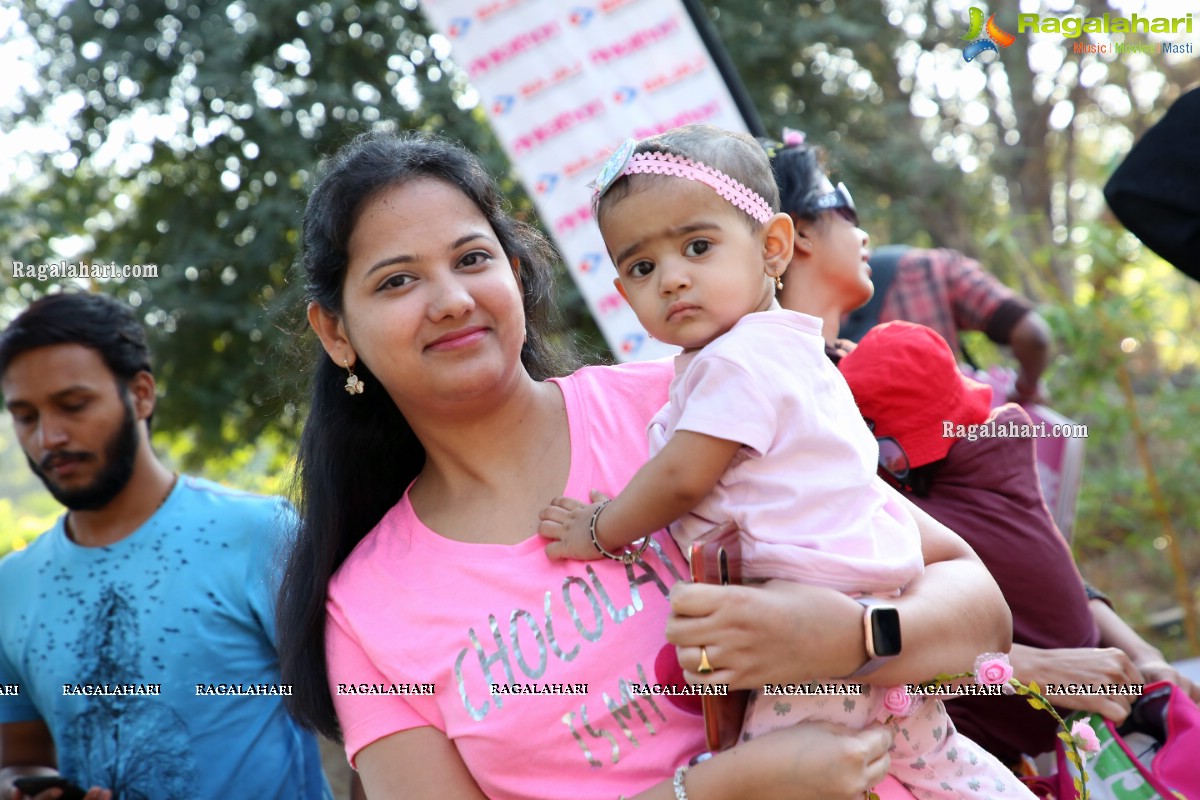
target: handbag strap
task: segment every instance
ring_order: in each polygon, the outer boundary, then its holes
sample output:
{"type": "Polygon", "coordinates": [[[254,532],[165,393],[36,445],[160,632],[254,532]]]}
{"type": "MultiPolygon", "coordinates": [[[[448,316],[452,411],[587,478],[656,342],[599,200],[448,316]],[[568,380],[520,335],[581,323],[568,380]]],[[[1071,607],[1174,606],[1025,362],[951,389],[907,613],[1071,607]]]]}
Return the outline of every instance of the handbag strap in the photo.
{"type": "MultiPolygon", "coordinates": [[[[1086,720],[1101,740],[1101,756],[1094,756],[1085,761],[1085,768],[1089,770],[1089,787],[1091,796],[1099,800],[1116,800],[1116,796],[1109,793],[1101,794],[1099,789],[1116,779],[1125,787],[1123,796],[1140,800],[1173,800],[1177,797],[1159,776],[1146,767],[1128,745],[1113,722],[1093,712],[1076,712],[1066,718],[1068,729],[1075,720],[1086,720]],[[1092,771],[1101,764],[1105,765],[1099,775],[1092,771]]],[[[1066,747],[1060,739],[1056,744],[1058,796],[1060,800],[1077,800],[1078,796],[1073,785],[1076,772],[1066,757],[1066,747]]]]}

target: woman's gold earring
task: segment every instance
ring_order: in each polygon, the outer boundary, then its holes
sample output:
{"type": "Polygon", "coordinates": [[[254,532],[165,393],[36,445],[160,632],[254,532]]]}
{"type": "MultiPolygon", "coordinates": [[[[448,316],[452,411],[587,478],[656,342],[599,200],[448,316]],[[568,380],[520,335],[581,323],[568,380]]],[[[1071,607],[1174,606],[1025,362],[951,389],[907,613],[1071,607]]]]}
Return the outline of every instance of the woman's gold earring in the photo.
{"type": "Polygon", "coordinates": [[[344,364],[349,374],[344,385],[345,391],[351,395],[362,394],[364,390],[364,384],[357,376],[348,362],[348,359],[344,359],[344,364]]]}
{"type": "Polygon", "coordinates": [[[784,285],[781,276],[777,275],[773,277],[774,279],[776,291],[783,291],[784,285]]]}

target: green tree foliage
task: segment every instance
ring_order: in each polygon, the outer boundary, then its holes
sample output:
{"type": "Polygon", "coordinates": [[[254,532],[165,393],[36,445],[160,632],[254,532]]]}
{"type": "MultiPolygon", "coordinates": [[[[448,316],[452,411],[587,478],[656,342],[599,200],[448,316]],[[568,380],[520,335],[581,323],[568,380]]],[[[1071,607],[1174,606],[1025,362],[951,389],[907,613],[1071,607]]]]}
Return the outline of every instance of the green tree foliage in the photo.
{"type": "Polygon", "coordinates": [[[912,112],[913,80],[906,80],[896,56],[914,45],[907,31],[887,22],[878,0],[852,0],[843,3],[739,1],[705,3],[714,24],[738,68],[769,132],[776,137],[784,126],[800,129],[828,151],[830,169],[851,186],[872,236],[876,241],[932,241],[966,250],[972,206],[977,217],[984,212],[974,195],[963,188],[963,175],[957,164],[936,161],[922,136],[922,120],[912,112]]]}
{"type": "MultiPolygon", "coordinates": [[[[1200,508],[1189,466],[1200,459],[1200,442],[1194,422],[1200,410],[1200,374],[1196,329],[1200,292],[1194,284],[1132,242],[1132,237],[1106,224],[1094,223],[1084,226],[1090,234],[1069,248],[1088,268],[1074,302],[1051,307],[1046,313],[1066,356],[1059,357],[1055,383],[1061,388],[1058,407],[1089,426],[1085,475],[1079,502],[1077,555],[1092,566],[1091,576],[1124,590],[1125,610],[1138,614],[1195,604],[1194,567],[1200,559],[1200,508]]],[[[1182,644],[1165,645],[1169,653],[1186,654],[1182,644]]]]}
{"type": "Polygon", "coordinates": [[[0,556],[10,550],[23,548],[50,525],[61,508],[44,489],[38,479],[30,470],[24,455],[17,444],[11,425],[6,419],[0,423],[0,488],[0,537],[0,556]]]}
{"type": "MultiPolygon", "coordinates": [[[[987,257],[987,265],[1038,300],[1071,301],[1077,274],[1064,246],[1081,221],[1095,220],[1103,208],[1099,190],[1115,160],[1185,87],[1200,79],[1200,60],[1193,58],[1107,57],[1072,52],[1071,39],[1020,34],[1010,47],[968,63],[962,58],[967,11],[942,0],[867,0],[780,2],[776,0],[726,0],[704,3],[770,131],[786,125],[801,129],[830,150],[834,165],[857,192],[867,226],[875,241],[947,246],[987,257]],[[1005,219],[1003,243],[987,237],[1005,219]]],[[[1080,15],[1121,14],[1101,0],[1088,0],[1057,12],[1080,15]]],[[[1016,6],[990,5],[999,23],[1016,33],[1016,6]]]]}
{"type": "MultiPolygon", "coordinates": [[[[25,0],[22,21],[40,46],[40,91],[25,98],[22,124],[37,124],[62,103],[78,109],[67,132],[69,148],[46,159],[42,181],[11,193],[0,203],[0,223],[11,258],[33,264],[57,259],[53,246],[77,236],[86,261],[159,265],[159,278],[123,283],[119,294],[143,309],[154,338],[160,380],[166,393],[158,420],[162,429],[187,433],[195,448],[182,456],[192,462],[256,439],[266,429],[295,430],[296,369],[281,369],[298,322],[301,293],[288,274],[297,250],[301,210],[318,158],[376,122],[444,132],[481,154],[497,174],[505,174],[506,161],[479,113],[462,110],[456,102],[468,87],[442,65],[448,44],[433,37],[414,3],[342,1],[300,4],[270,0],[159,0],[154,2],[25,0]]],[[[5,295],[11,303],[31,297],[45,286],[29,282],[5,295]]],[[[504,187],[523,209],[529,208],[516,183],[504,187]]]]}

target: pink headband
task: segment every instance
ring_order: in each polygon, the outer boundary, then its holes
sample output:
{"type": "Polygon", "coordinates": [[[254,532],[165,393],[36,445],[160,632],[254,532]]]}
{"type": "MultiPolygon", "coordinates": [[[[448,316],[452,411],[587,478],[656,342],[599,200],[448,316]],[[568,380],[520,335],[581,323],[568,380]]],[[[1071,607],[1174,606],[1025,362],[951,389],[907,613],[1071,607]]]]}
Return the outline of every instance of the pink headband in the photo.
{"type": "Polygon", "coordinates": [[[633,155],[634,140],[627,140],[613,155],[604,166],[595,182],[596,188],[592,207],[597,207],[599,200],[611,185],[623,175],[642,174],[669,175],[703,183],[713,189],[720,196],[762,224],[768,223],[773,215],[770,206],[759,194],[717,169],[685,157],[661,152],[646,152],[633,155]]]}

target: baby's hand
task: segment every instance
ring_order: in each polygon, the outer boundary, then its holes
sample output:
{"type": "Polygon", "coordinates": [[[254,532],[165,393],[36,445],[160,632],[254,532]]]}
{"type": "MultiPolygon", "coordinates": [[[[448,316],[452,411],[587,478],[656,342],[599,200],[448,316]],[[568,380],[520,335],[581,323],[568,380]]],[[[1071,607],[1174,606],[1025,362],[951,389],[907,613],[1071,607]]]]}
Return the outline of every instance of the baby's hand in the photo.
{"type": "Polygon", "coordinates": [[[592,542],[590,528],[593,513],[606,499],[602,493],[594,490],[590,493],[593,501],[590,506],[572,498],[560,497],[554,500],[539,513],[538,533],[543,537],[552,540],[545,548],[546,556],[552,560],[594,560],[603,557],[592,542]]]}

